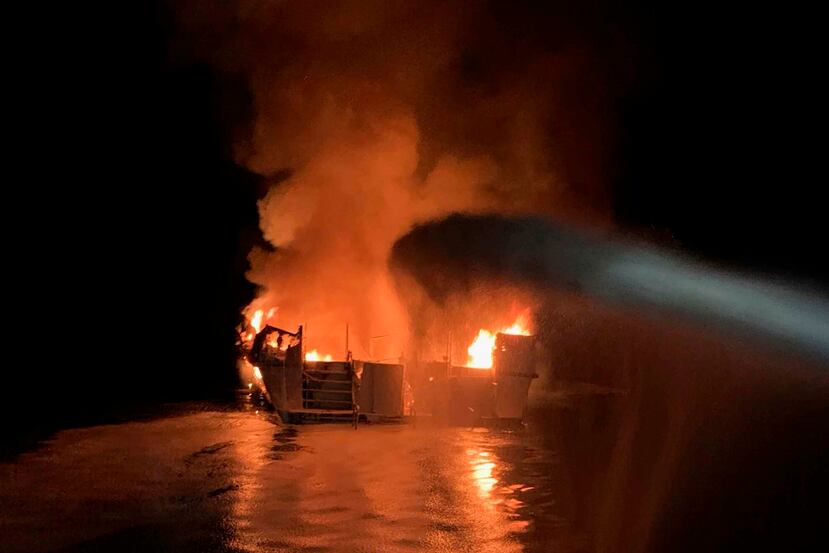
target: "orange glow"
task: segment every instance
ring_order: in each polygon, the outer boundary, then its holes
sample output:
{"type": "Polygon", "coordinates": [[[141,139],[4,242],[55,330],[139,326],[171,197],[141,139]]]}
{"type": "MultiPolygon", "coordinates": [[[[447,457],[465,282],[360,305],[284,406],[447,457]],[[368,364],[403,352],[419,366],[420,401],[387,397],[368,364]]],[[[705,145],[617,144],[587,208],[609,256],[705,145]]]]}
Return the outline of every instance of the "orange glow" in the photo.
{"type": "Polygon", "coordinates": [[[482,497],[488,497],[493,488],[497,482],[497,479],[493,477],[493,470],[496,466],[496,464],[492,462],[485,462],[477,461],[471,463],[472,471],[472,475],[479,492],[482,497]]]}
{"type": "MultiPolygon", "coordinates": [[[[244,356],[239,359],[240,364],[239,367],[241,372],[241,376],[246,380],[250,381],[251,379],[255,379],[262,380],[262,375],[259,367],[255,366],[244,356]]],[[[250,385],[249,388],[253,388],[250,385]]]]}
{"type": "Polygon", "coordinates": [[[470,456],[469,461],[472,479],[477,489],[479,497],[483,499],[490,499],[493,489],[498,482],[498,479],[494,477],[493,471],[497,466],[494,458],[491,458],[489,452],[483,451],[477,451],[473,449],[468,449],[466,454],[470,456]]]}
{"type": "Polygon", "coordinates": [[[268,346],[274,349],[278,349],[282,351],[286,351],[289,346],[293,343],[291,339],[283,339],[280,345],[279,334],[273,332],[269,337],[267,342],[266,342],[268,346]]]}
{"type": "MultiPolygon", "coordinates": [[[[273,307],[266,312],[262,309],[254,310],[252,315],[247,319],[247,323],[245,327],[252,330],[246,331],[241,328],[239,330],[242,343],[250,347],[256,335],[269,323],[276,313],[279,308],[273,307]]],[[[267,343],[276,348],[275,343],[270,343],[276,338],[273,338],[267,343]]]]}
{"type": "Polygon", "coordinates": [[[529,311],[526,311],[521,314],[511,326],[500,330],[499,332],[504,334],[529,336],[531,334],[529,330],[529,311]]]}
{"type": "Polygon", "coordinates": [[[529,318],[529,311],[524,311],[511,326],[503,328],[493,333],[485,329],[480,329],[477,336],[467,350],[468,356],[466,366],[471,368],[490,369],[493,365],[493,354],[497,333],[516,335],[530,335],[528,320],[529,318]]]}
{"type": "Polygon", "coordinates": [[[257,333],[262,329],[263,312],[264,311],[260,309],[255,311],[253,316],[251,319],[250,323],[257,333]]]}
{"type": "Polygon", "coordinates": [[[322,355],[318,353],[316,349],[310,351],[305,353],[305,361],[322,361],[329,362],[333,360],[331,355],[322,355]]]}
{"type": "Polygon", "coordinates": [[[493,364],[493,352],[495,345],[496,336],[487,330],[481,328],[477,336],[467,350],[468,354],[467,367],[484,369],[491,368],[493,364]]]}

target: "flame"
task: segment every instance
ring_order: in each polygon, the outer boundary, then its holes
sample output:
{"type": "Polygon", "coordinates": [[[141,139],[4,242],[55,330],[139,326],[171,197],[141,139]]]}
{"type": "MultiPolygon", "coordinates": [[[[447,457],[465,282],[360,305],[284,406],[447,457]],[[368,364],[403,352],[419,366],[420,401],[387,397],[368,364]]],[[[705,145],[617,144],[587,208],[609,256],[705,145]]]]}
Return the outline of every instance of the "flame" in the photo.
{"type": "MultiPolygon", "coordinates": [[[[252,315],[242,329],[241,325],[238,329],[240,336],[241,343],[249,347],[252,343],[255,337],[264,327],[266,323],[269,323],[279,308],[271,307],[265,315],[264,309],[258,309],[254,311],[252,315]]],[[[269,342],[269,345],[275,346],[269,342]]]]}
{"type": "Polygon", "coordinates": [[[257,380],[262,380],[262,374],[258,366],[254,366],[244,355],[240,359],[241,364],[240,368],[243,372],[242,376],[246,379],[250,378],[251,373],[257,380]]]}
{"type": "Polygon", "coordinates": [[[511,326],[502,329],[498,331],[502,334],[516,334],[520,336],[529,336],[530,334],[529,324],[527,324],[527,315],[528,314],[524,313],[519,316],[511,326]]]}
{"type": "Polygon", "coordinates": [[[503,328],[493,333],[486,329],[480,329],[477,336],[467,350],[468,358],[466,366],[471,368],[490,369],[493,365],[493,352],[495,347],[496,333],[530,336],[528,320],[529,318],[529,311],[524,311],[511,326],[503,328]]]}
{"type": "Polygon", "coordinates": [[[467,367],[484,369],[493,367],[493,352],[495,345],[496,336],[485,329],[480,329],[478,335],[472,343],[467,349],[468,355],[467,367]]]}
{"type": "Polygon", "coordinates": [[[255,311],[252,317],[250,322],[251,326],[255,329],[256,333],[259,333],[262,328],[263,313],[264,314],[263,310],[260,309],[255,311]]]}
{"type": "Polygon", "coordinates": [[[270,348],[277,349],[281,351],[286,351],[288,347],[297,343],[297,339],[287,338],[283,338],[280,344],[279,335],[280,334],[274,333],[269,336],[269,337],[266,343],[270,348]]]}
{"type": "Polygon", "coordinates": [[[322,361],[329,362],[333,360],[330,354],[322,356],[316,349],[310,351],[305,353],[305,361],[322,361]]]}

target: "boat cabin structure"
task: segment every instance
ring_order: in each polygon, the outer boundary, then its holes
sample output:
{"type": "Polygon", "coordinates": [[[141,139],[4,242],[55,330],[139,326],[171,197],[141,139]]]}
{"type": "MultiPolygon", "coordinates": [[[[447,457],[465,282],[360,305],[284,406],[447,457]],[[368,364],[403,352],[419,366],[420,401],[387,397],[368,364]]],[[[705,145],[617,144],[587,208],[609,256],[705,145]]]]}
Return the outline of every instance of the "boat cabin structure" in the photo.
{"type": "Polygon", "coordinates": [[[246,354],[248,361],[255,366],[257,379],[267,399],[286,423],[333,422],[396,422],[411,417],[425,417],[460,425],[487,425],[496,422],[520,422],[523,418],[531,382],[535,377],[535,338],[531,336],[497,333],[492,368],[475,368],[453,365],[448,361],[416,361],[407,366],[402,363],[383,363],[353,359],[349,351],[344,360],[308,360],[305,355],[302,326],[295,332],[266,325],[254,338],[251,348],[246,354]]]}

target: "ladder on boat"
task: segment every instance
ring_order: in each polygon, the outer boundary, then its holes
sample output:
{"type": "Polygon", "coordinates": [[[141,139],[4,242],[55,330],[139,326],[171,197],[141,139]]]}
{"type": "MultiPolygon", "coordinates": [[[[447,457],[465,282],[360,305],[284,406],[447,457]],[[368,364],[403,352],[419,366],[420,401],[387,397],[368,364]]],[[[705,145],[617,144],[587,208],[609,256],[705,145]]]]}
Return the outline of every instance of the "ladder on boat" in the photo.
{"type": "Polygon", "coordinates": [[[324,411],[330,415],[331,420],[346,420],[351,419],[355,427],[359,418],[358,391],[358,382],[350,362],[339,366],[323,364],[315,367],[305,366],[302,375],[302,399],[303,409],[324,411]]]}

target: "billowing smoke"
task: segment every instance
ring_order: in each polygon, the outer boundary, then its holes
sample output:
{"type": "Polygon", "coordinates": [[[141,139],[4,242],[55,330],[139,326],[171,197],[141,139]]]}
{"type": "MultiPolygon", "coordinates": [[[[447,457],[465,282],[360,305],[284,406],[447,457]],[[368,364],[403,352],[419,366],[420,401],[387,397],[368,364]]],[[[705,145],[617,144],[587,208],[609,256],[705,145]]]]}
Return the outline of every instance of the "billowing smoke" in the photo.
{"type": "Polygon", "coordinates": [[[417,223],[455,212],[541,213],[601,220],[607,219],[606,169],[611,150],[604,114],[616,86],[609,76],[610,51],[623,58],[618,40],[598,27],[600,18],[569,8],[493,7],[477,2],[304,1],[298,2],[177,2],[183,48],[212,62],[219,70],[244,75],[252,98],[252,117],[234,145],[237,162],[269,180],[272,186],[259,202],[261,232],[272,247],[255,249],[250,255],[249,279],[261,287],[261,293],[248,310],[277,308],[270,323],[291,329],[305,322],[310,346],[338,354],[344,350],[345,324],[350,325],[351,347],[357,356],[394,356],[404,347],[408,323],[386,269],[391,245],[417,223]]]}
{"type": "Polygon", "coordinates": [[[477,279],[518,283],[524,287],[568,289],[614,306],[632,307],[643,313],[661,314],[729,335],[755,341],[766,347],[773,345],[829,363],[829,305],[824,298],[775,283],[722,271],[652,247],[637,246],[591,233],[579,232],[537,217],[455,216],[418,226],[394,245],[390,262],[392,266],[410,274],[434,295],[445,296],[477,279]],[[441,278],[437,266],[455,276],[450,280],[441,278]]]}

